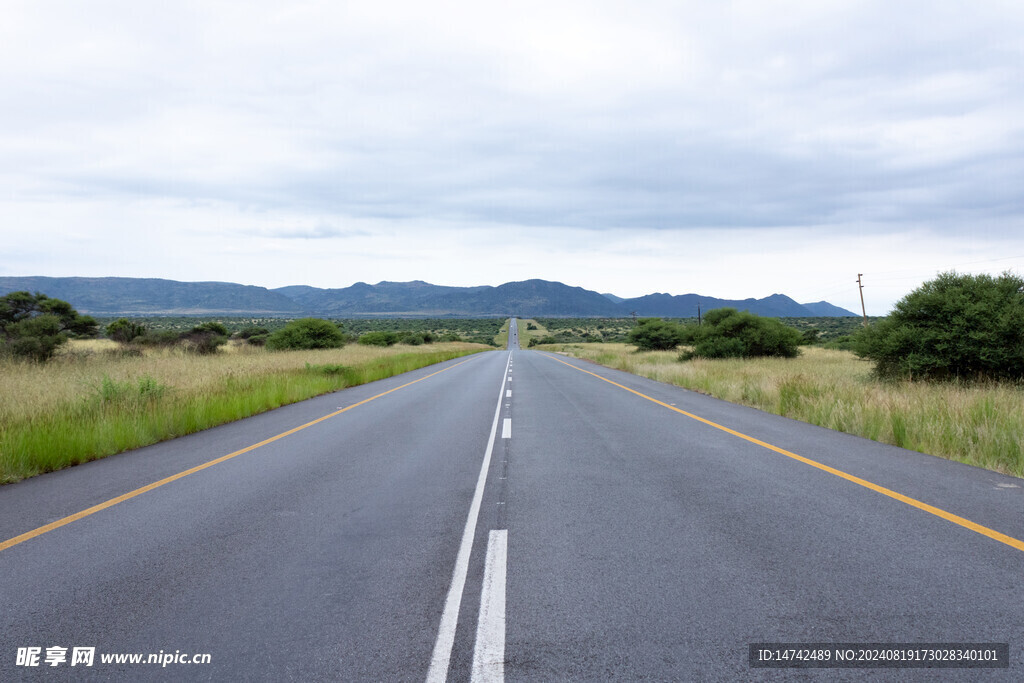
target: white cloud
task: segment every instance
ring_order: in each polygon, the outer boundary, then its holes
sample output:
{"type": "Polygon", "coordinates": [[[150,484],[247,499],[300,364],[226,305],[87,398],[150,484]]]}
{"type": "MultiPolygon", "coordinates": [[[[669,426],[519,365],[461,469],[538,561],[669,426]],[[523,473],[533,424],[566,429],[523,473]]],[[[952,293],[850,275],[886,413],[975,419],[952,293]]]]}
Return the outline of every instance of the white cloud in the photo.
{"type": "Polygon", "coordinates": [[[883,308],[934,272],[975,260],[999,271],[1007,254],[1021,254],[1024,96],[1020,90],[1024,12],[1018,3],[753,2],[523,2],[507,5],[445,1],[433,3],[82,3],[45,1],[9,4],[0,31],[0,86],[11,105],[0,111],[0,249],[7,274],[156,276],[278,285],[342,286],[358,281],[423,279],[441,284],[495,284],[541,276],[627,296],[659,291],[741,297],[783,292],[800,299],[827,298],[848,308],[860,302],[844,289],[857,272],[902,272],[877,305],[883,308]]]}

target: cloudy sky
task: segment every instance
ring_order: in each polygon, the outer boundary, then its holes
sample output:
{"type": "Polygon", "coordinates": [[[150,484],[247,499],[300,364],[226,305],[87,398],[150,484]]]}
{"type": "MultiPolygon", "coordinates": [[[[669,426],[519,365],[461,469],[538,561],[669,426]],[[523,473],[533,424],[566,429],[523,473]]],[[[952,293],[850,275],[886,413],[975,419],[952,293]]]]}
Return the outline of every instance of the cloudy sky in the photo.
{"type": "Polygon", "coordinates": [[[743,299],[781,292],[803,302],[823,299],[859,312],[856,276],[863,272],[868,314],[885,314],[896,300],[940,271],[1024,273],[1024,5],[1017,0],[947,1],[797,0],[687,1],[347,2],[197,2],[4,0],[0,37],[0,275],[119,276],[228,281],[272,287],[301,284],[332,288],[391,279],[474,286],[540,277],[626,297],[661,291],[743,299]]]}

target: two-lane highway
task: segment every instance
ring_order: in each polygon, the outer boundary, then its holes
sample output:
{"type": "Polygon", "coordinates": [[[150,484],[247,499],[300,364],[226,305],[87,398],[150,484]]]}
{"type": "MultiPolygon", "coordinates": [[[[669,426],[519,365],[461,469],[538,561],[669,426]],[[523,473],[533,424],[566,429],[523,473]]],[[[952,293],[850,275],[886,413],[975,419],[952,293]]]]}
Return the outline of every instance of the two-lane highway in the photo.
{"type": "Polygon", "coordinates": [[[886,679],[1021,680],[1020,645],[1024,640],[1024,602],[1017,589],[1024,565],[1024,491],[1019,480],[805,425],[555,354],[520,350],[515,320],[509,328],[509,350],[485,353],[322,397],[181,439],[0,489],[0,680],[67,678],[202,680],[773,680],[798,673],[822,680],[861,678],[865,670],[782,671],[749,668],[748,649],[751,643],[1010,643],[1010,669],[871,670],[886,679]],[[100,653],[162,653],[210,653],[209,664],[104,664],[100,653]],[[96,647],[95,664],[45,663],[49,648],[96,647]],[[116,497],[182,472],[191,473],[104,507],[116,497]],[[99,505],[100,509],[46,531],[45,525],[99,505]],[[39,648],[39,666],[24,666],[29,647],[39,648]]]}

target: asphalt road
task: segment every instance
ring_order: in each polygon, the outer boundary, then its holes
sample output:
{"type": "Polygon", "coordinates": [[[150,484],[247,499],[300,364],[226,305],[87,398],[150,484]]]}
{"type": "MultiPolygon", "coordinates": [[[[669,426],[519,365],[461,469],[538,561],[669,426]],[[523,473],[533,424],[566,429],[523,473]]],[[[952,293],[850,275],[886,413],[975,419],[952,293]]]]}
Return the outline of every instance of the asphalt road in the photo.
{"type": "Polygon", "coordinates": [[[554,354],[522,350],[513,324],[508,351],[488,352],[325,396],[205,432],[0,488],[0,680],[467,680],[471,678],[531,680],[1023,680],[1024,491],[1016,479],[824,430],[554,354]],[[1009,643],[1010,669],[751,669],[748,646],[764,643],[1009,643]],[[102,663],[101,654],[129,654],[209,654],[209,664],[102,663]],[[95,647],[93,666],[70,663],[75,647],[95,647]],[[141,492],[141,488],[229,455],[225,460],[141,492]],[[39,666],[19,665],[31,651],[39,647],[39,666]],[[308,426],[249,450],[252,446],[304,425],[308,426]]]}

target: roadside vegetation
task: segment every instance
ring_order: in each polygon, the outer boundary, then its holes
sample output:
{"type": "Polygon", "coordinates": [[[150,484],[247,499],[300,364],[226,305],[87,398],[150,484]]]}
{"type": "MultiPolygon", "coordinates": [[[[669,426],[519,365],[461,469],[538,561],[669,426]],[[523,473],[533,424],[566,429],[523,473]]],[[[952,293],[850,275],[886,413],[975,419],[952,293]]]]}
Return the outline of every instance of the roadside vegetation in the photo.
{"type": "MultiPolygon", "coordinates": [[[[217,345],[215,353],[201,353],[182,345],[139,345],[103,339],[70,341],[45,364],[5,355],[0,360],[0,483],[6,483],[215,426],[338,389],[365,383],[490,348],[484,345],[453,342],[419,346],[397,345],[385,348],[355,344],[335,348],[294,351],[274,351],[239,340],[217,345]]],[[[197,325],[170,334],[177,340],[197,325]]]]}
{"type": "MultiPolygon", "coordinates": [[[[346,341],[353,341],[369,333],[380,332],[391,334],[400,340],[414,339],[426,335],[437,341],[461,341],[494,345],[494,339],[507,319],[495,318],[464,319],[459,318],[339,318],[330,320],[346,337],[346,341]]],[[[175,337],[205,323],[214,322],[223,325],[231,338],[244,338],[254,345],[264,344],[270,335],[293,323],[296,319],[251,316],[239,317],[224,316],[218,317],[133,317],[126,321],[145,328],[147,332],[157,338],[175,337]]],[[[116,319],[110,318],[97,318],[101,328],[107,328],[116,319]]],[[[409,343],[404,340],[394,343],[409,343]]]]}
{"type": "Polygon", "coordinates": [[[988,275],[966,275],[948,272],[925,284],[899,301],[888,318],[860,333],[854,340],[854,349],[857,354],[874,362],[876,373],[881,377],[899,379],[981,381],[999,380],[1024,381],[1024,279],[1010,273],[995,277],[988,275]]]}

